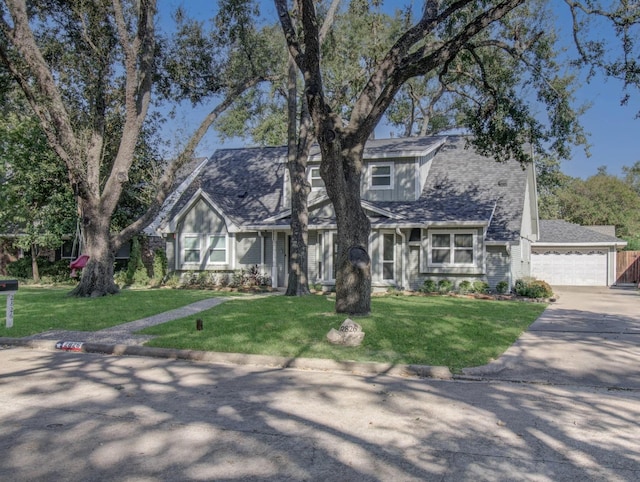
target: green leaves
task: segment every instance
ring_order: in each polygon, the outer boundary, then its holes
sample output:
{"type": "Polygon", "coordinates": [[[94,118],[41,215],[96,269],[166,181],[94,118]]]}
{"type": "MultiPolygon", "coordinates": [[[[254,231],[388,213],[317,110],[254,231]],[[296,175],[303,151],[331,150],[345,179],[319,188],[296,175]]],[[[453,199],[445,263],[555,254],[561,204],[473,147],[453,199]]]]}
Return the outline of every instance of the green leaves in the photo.
{"type": "MultiPolygon", "coordinates": [[[[61,244],[62,235],[75,232],[76,207],[71,190],[68,185],[64,168],[48,145],[37,121],[33,118],[10,108],[0,115],[0,187],[2,191],[0,198],[0,233],[19,233],[24,235],[16,241],[22,248],[27,249],[34,243],[44,247],[55,247],[61,244]]],[[[14,103],[5,105],[15,108],[18,106],[14,103]]]]}

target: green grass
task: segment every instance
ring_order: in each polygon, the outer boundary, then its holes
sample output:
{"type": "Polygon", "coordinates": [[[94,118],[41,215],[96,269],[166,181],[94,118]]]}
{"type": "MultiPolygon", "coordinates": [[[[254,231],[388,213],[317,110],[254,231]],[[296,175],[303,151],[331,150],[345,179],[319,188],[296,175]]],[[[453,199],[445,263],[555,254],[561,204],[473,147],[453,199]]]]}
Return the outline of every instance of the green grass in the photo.
{"type": "Polygon", "coordinates": [[[72,288],[40,288],[20,286],[14,298],[14,326],[6,329],[6,296],[0,296],[0,337],[21,337],[50,330],[94,331],[128,322],[177,308],[218,294],[210,291],[194,290],[122,290],[118,295],[95,298],[75,298],[67,295],[72,288]]]}
{"type": "MultiPolygon", "coordinates": [[[[226,302],[211,309],[189,317],[148,328],[140,333],[157,335],[147,346],[198,350],[346,360],[371,361],[405,364],[444,365],[457,372],[464,367],[482,365],[503,353],[544,309],[546,305],[535,303],[481,300],[449,297],[393,296],[373,297],[371,316],[354,318],[363,328],[365,338],[361,347],[345,347],[332,345],[326,341],[326,334],[332,328],[337,329],[347,316],[334,314],[334,298],[325,296],[292,297],[274,296],[252,299],[237,295],[226,302]],[[198,317],[204,321],[204,330],[196,332],[195,321],[198,317]]],[[[194,290],[123,290],[119,295],[96,298],[74,298],[67,296],[69,289],[21,287],[14,299],[14,326],[8,330],[5,325],[4,297],[0,296],[0,336],[21,337],[50,330],[94,331],[150,316],[214,296],[227,296],[231,294],[194,290]]]]}
{"type": "Polygon", "coordinates": [[[334,313],[334,299],[323,296],[295,298],[277,296],[251,300],[232,300],[194,316],[145,329],[141,333],[157,336],[146,346],[214,351],[347,360],[388,362],[402,364],[444,365],[455,371],[465,367],[482,365],[504,352],[517,338],[544,310],[545,304],[481,300],[445,297],[392,296],[372,298],[372,315],[353,319],[362,326],[366,336],[361,347],[338,347],[327,342],[325,336],[331,328],[337,329],[346,317],[334,313]],[[195,321],[199,317],[205,322],[203,331],[195,331],[195,321]]]}

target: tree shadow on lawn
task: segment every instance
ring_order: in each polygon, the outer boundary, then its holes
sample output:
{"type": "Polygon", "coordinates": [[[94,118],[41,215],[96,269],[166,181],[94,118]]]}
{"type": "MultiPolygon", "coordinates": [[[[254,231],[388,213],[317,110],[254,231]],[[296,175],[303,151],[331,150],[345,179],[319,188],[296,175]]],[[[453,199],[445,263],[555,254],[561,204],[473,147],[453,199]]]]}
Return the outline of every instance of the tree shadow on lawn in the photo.
{"type": "Polygon", "coordinates": [[[639,469],[636,421],[640,416],[637,392],[612,393],[590,389],[490,383],[453,382],[380,376],[363,376],[316,371],[221,365],[172,360],[13,349],[0,350],[1,423],[0,446],[0,478],[8,480],[119,480],[136,477],[151,480],[451,480],[559,478],[584,479],[634,479],[639,469]]]}

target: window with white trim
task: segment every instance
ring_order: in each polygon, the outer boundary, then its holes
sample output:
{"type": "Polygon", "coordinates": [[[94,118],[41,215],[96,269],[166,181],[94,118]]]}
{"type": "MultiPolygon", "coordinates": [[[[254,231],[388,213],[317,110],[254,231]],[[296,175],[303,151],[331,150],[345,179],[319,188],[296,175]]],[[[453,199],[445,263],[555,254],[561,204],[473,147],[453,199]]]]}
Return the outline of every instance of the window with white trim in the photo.
{"type": "Polygon", "coordinates": [[[394,181],[394,167],[392,163],[371,163],[369,166],[369,185],[370,189],[392,189],[394,181]]]}
{"type": "Polygon", "coordinates": [[[185,235],[183,238],[183,259],[185,263],[200,263],[200,241],[198,235],[185,235]]]}
{"type": "Polygon", "coordinates": [[[316,190],[323,189],[325,186],[320,174],[320,167],[311,167],[309,171],[309,182],[311,186],[312,190],[316,190]]]}
{"type": "Polygon", "coordinates": [[[209,258],[208,262],[211,264],[227,264],[227,239],[226,235],[209,235],[209,258]]]}
{"type": "Polygon", "coordinates": [[[395,233],[383,233],[382,238],[382,276],[383,280],[395,280],[395,233]]]}
{"type": "Polygon", "coordinates": [[[473,232],[430,232],[429,241],[429,264],[433,266],[474,266],[476,261],[475,252],[476,237],[473,232]]]}

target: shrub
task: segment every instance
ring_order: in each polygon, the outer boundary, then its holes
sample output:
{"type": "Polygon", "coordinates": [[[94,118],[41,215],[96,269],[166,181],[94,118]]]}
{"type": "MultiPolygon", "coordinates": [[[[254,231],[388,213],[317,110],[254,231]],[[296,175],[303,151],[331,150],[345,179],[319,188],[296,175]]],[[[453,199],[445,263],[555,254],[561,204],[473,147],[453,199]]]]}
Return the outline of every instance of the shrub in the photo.
{"type": "Polygon", "coordinates": [[[159,285],[165,278],[167,274],[168,263],[165,251],[162,249],[157,249],[154,251],[153,266],[153,277],[159,285]]]}
{"type": "Polygon", "coordinates": [[[542,280],[530,279],[520,279],[515,282],[514,290],[517,295],[530,298],[547,298],[553,296],[553,291],[549,284],[542,280]]]}
{"type": "Polygon", "coordinates": [[[442,279],[438,281],[438,292],[443,294],[446,293],[450,292],[453,288],[453,284],[450,280],[446,279],[442,279]]]}
{"type": "Polygon", "coordinates": [[[551,286],[543,280],[534,280],[530,285],[530,298],[548,298],[554,295],[551,286]]]}
{"type": "Polygon", "coordinates": [[[114,281],[119,287],[126,286],[128,283],[127,274],[127,270],[118,270],[114,275],[114,281]]]}
{"type": "Polygon", "coordinates": [[[25,280],[33,277],[31,262],[31,257],[24,257],[7,265],[6,269],[7,273],[10,277],[25,280]]]}
{"type": "Polygon", "coordinates": [[[484,294],[489,292],[489,284],[483,281],[474,281],[473,284],[473,292],[475,293],[484,294]]]}
{"type": "MultiPolygon", "coordinates": [[[[53,282],[51,283],[67,282],[71,280],[70,274],[69,261],[65,259],[52,262],[45,258],[37,258],[38,270],[42,282],[53,282]]],[[[22,280],[28,280],[33,278],[31,261],[31,257],[25,257],[7,265],[7,272],[8,276],[22,280]]]]}
{"type": "Polygon", "coordinates": [[[148,284],[150,279],[142,259],[142,251],[140,241],[137,237],[133,237],[132,244],[129,260],[127,266],[126,276],[124,284],[129,285],[133,284],[136,285],[144,285],[148,284]]]}
{"type": "Polygon", "coordinates": [[[177,288],[181,286],[181,280],[179,275],[175,273],[172,273],[172,274],[168,276],[164,282],[164,285],[170,288],[177,288]]]}
{"type": "Polygon", "coordinates": [[[501,281],[497,283],[496,288],[496,292],[499,294],[503,294],[507,293],[508,287],[508,282],[506,281],[501,281]]]}
{"type": "Polygon", "coordinates": [[[229,282],[229,286],[235,288],[267,287],[271,285],[271,277],[266,274],[262,273],[257,265],[253,265],[247,270],[242,269],[242,270],[234,272],[229,282]]]}
{"type": "Polygon", "coordinates": [[[462,280],[458,286],[458,289],[459,293],[464,294],[470,293],[472,290],[472,286],[471,282],[467,280],[462,280]]]}
{"type": "Polygon", "coordinates": [[[435,281],[431,279],[426,279],[423,284],[423,285],[420,289],[421,292],[426,293],[431,293],[436,292],[438,291],[437,286],[435,281]]]}

